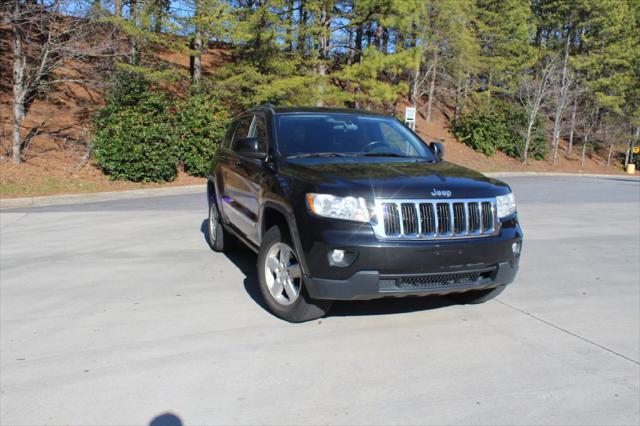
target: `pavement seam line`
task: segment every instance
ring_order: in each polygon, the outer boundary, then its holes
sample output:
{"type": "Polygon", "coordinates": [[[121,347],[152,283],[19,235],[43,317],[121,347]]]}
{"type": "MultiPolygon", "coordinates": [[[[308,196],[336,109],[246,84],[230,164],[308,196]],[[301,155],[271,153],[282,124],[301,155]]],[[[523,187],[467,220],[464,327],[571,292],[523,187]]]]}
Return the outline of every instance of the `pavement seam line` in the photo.
{"type": "Polygon", "coordinates": [[[493,299],[497,302],[513,310],[517,311],[526,315],[544,324],[552,327],[558,330],[575,337],[585,342],[609,352],[621,358],[631,362],[637,365],[640,365],[640,362],[633,359],[604,346],[591,340],[554,324],[537,316],[526,311],[516,307],[508,304],[497,299],[493,299]]]}

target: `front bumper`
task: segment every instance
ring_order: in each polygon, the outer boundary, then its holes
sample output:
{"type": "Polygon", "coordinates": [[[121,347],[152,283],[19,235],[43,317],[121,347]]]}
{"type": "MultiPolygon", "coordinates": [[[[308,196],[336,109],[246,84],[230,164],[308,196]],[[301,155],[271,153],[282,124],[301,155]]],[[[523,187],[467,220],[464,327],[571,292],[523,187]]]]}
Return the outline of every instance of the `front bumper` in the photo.
{"type": "Polygon", "coordinates": [[[301,249],[306,264],[304,278],[305,287],[312,298],[342,300],[362,300],[393,296],[442,294],[489,288],[510,284],[514,279],[518,269],[520,254],[514,254],[512,247],[514,243],[521,245],[523,236],[517,216],[502,222],[499,234],[485,237],[453,240],[399,241],[382,241],[376,238],[370,226],[336,222],[324,223],[324,219],[316,219],[311,223],[306,223],[300,236],[301,249]],[[355,259],[351,265],[345,267],[331,266],[328,255],[334,248],[356,253],[355,259]]]}
{"type": "Polygon", "coordinates": [[[450,274],[428,274],[416,275],[412,274],[390,275],[382,275],[377,271],[359,271],[347,280],[336,280],[306,277],[305,282],[306,289],[311,297],[317,299],[346,300],[366,300],[384,297],[422,296],[438,294],[444,294],[497,287],[497,286],[510,284],[514,279],[519,265],[508,262],[502,262],[492,268],[487,268],[450,274]],[[472,281],[463,279],[462,277],[474,277],[480,273],[479,278],[472,281]],[[419,281],[412,286],[406,284],[414,281],[419,281]],[[443,277],[450,277],[449,281],[443,281],[443,277]]]}

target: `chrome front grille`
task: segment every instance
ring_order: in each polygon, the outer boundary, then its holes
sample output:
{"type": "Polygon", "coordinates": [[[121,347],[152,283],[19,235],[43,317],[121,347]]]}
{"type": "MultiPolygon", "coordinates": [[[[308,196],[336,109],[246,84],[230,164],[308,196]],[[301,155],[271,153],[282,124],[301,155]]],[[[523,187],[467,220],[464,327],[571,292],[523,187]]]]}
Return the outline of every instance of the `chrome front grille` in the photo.
{"type": "Polygon", "coordinates": [[[499,221],[496,216],[496,200],[488,199],[422,200],[408,200],[376,199],[376,220],[373,227],[377,237],[383,239],[443,239],[466,238],[494,235],[498,232],[499,221]]]}

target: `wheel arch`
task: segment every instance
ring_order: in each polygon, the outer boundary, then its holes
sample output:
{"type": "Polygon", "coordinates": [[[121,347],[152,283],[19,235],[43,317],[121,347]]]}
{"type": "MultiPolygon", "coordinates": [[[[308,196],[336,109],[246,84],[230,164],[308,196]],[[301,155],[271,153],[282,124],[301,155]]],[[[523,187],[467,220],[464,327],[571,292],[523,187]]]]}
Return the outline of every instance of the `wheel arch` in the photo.
{"type": "Polygon", "coordinates": [[[210,203],[215,196],[216,194],[216,187],[212,177],[208,177],[207,184],[207,201],[210,203]]]}
{"type": "Polygon", "coordinates": [[[303,275],[306,275],[308,270],[297,229],[295,218],[292,213],[288,211],[284,206],[271,202],[266,202],[262,209],[261,216],[261,224],[260,237],[261,241],[266,232],[272,227],[276,225],[280,225],[287,231],[297,253],[299,262],[302,268],[303,275]]]}

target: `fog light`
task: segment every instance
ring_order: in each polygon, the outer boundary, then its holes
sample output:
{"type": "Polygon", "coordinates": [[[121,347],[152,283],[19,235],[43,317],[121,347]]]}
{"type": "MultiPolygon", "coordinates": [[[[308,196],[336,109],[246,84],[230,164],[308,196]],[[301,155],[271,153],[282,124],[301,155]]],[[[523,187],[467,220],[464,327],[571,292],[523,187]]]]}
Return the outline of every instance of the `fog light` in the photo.
{"type": "Polygon", "coordinates": [[[512,251],[515,256],[519,256],[521,251],[521,242],[514,242],[512,245],[512,251]]]}
{"type": "Polygon", "coordinates": [[[331,252],[331,260],[336,264],[340,264],[344,261],[345,252],[344,250],[336,249],[331,252]]]}
{"type": "Polygon", "coordinates": [[[348,251],[343,249],[333,249],[327,253],[329,263],[331,266],[346,267],[350,266],[354,262],[357,257],[357,253],[352,251],[348,251]]]}

